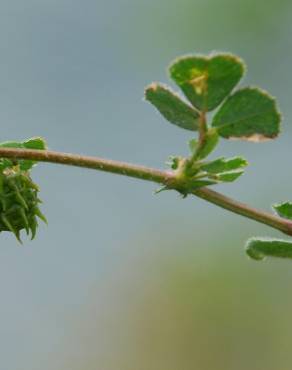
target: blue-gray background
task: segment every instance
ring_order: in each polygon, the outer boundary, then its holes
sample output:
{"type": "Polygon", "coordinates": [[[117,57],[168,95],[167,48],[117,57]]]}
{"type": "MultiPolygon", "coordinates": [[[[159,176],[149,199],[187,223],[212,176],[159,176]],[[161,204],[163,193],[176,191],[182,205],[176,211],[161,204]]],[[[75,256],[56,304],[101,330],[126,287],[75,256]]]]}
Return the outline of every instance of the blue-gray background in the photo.
{"type": "MultiPolygon", "coordinates": [[[[0,370],[96,369],[109,370],[199,370],[269,369],[291,368],[291,353],[292,263],[283,261],[253,262],[244,257],[244,240],[253,235],[279,235],[272,230],[226,212],[195,198],[182,200],[174,192],[153,196],[154,185],[98,172],[41,163],[34,171],[33,177],[42,188],[43,210],[49,221],[49,228],[42,224],[34,242],[25,241],[21,248],[10,234],[1,234],[0,263],[0,370]]],[[[284,117],[283,136],[274,142],[259,144],[222,142],[216,154],[245,155],[252,165],[236,184],[219,187],[223,192],[267,210],[271,203],[292,198],[291,143],[292,40],[292,4],[287,0],[115,0],[1,0],[0,7],[0,103],[1,140],[20,140],[36,135],[45,137],[51,149],[95,155],[161,167],[170,154],[187,154],[186,143],[190,135],[168,124],[147,104],[142,101],[144,86],[156,79],[167,83],[166,66],[176,56],[192,52],[207,53],[213,50],[231,51],[239,55],[248,63],[248,74],[243,83],[259,85],[278,97],[284,117]]]]}

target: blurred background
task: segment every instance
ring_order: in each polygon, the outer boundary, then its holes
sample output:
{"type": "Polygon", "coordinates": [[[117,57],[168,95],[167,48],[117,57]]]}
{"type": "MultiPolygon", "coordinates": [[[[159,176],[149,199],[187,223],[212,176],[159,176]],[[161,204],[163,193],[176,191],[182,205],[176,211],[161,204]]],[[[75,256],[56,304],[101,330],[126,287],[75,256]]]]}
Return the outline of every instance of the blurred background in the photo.
{"type": "MultiPolygon", "coordinates": [[[[292,264],[288,261],[268,260],[262,263],[249,260],[244,253],[244,241],[251,236],[280,236],[277,232],[194,198],[183,200],[175,193],[167,192],[154,196],[154,184],[92,171],[41,163],[32,174],[42,190],[43,210],[49,221],[49,228],[42,224],[34,242],[25,239],[22,248],[8,232],[1,235],[0,262],[0,368],[7,370],[97,370],[224,370],[257,369],[274,370],[291,368],[292,310],[292,264]]],[[[287,0],[75,0],[1,0],[0,15],[0,102],[1,140],[21,140],[38,135],[45,137],[51,149],[95,155],[163,168],[169,154],[186,154],[190,134],[168,124],[142,99],[144,86],[153,81],[168,82],[166,67],[174,57],[187,53],[206,53],[215,50],[232,52],[242,56],[249,68],[243,84],[257,84],[278,97],[284,117],[283,134],[277,141],[258,144],[223,141],[214,155],[244,155],[252,164],[236,184],[217,187],[220,191],[261,208],[269,209],[271,203],[291,199],[292,172],[289,167],[291,153],[292,29],[292,2],[287,0]]]]}

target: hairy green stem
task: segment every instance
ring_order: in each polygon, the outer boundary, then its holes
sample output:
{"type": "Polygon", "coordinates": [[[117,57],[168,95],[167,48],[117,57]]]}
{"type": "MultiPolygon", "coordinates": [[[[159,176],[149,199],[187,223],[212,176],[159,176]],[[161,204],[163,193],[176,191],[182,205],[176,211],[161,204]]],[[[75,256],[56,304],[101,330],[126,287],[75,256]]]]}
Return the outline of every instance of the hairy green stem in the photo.
{"type": "MultiPolygon", "coordinates": [[[[7,148],[0,148],[0,157],[14,159],[28,159],[36,161],[68,165],[93,169],[131,177],[162,184],[167,186],[175,190],[181,188],[180,178],[176,176],[174,172],[170,171],[165,171],[127,163],[123,162],[110,160],[97,157],[79,155],[67,153],[51,151],[7,148]]],[[[232,212],[269,226],[286,234],[292,236],[292,221],[287,220],[266,212],[254,208],[225,196],[215,191],[205,188],[193,190],[192,194],[207,201],[232,212]]]]}

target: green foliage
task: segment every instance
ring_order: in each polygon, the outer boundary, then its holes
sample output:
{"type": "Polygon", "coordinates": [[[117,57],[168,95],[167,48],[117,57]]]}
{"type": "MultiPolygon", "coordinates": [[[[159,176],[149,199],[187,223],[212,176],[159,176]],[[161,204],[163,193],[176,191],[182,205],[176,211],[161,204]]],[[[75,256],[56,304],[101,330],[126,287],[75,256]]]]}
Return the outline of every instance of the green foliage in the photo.
{"type": "MultiPolygon", "coordinates": [[[[37,162],[29,160],[12,160],[2,158],[0,161],[0,232],[5,231],[12,232],[21,243],[20,231],[24,229],[26,233],[31,235],[32,240],[35,236],[38,224],[37,217],[47,223],[45,216],[41,212],[38,206],[41,201],[38,197],[39,188],[31,179],[29,171],[37,162]]],[[[23,142],[8,141],[0,144],[0,147],[8,148],[29,149],[43,150],[46,149],[46,142],[41,138],[33,138],[23,142]]]]}
{"type": "MultiPolygon", "coordinates": [[[[174,156],[170,157],[171,173],[125,164],[96,159],[96,168],[107,171],[159,182],[165,185],[156,192],[167,190],[176,190],[184,196],[193,193],[222,207],[275,227],[289,234],[292,227],[288,220],[292,220],[292,203],[284,203],[273,206],[279,216],[288,219],[283,221],[279,218],[247,207],[215,192],[197,190],[203,187],[235,181],[242,175],[248,163],[243,157],[206,159],[217,147],[220,137],[227,139],[233,138],[257,142],[275,138],[279,135],[281,117],[274,98],[259,88],[242,88],[233,92],[244,74],[245,68],[240,58],[230,54],[220,53],[207,56],[190,56],[179,58],[171,64],[169,71],[171,79],[176,83],[190,103],[186,102],[169,88],[159,83],[153,83],[145,89],[145,99],[153,105],[166,120],[180,128],[196,132],[197,136],[189,141],[190,157],[174,156]],[[217,108],[210,125],[208,122],[208,113],[217,108]]],[[[11,231],[20,242],[20,231],[24,229],[34,239],[37,227],[37,217],[47,222],[39,209],[38,187],[31,180],[30,171],[37,162],[30,160],[0,158],[0,231],[11,231]]],[[[246,251],[250,257],[259,260],[269,256],[292,258],[292,242],[280,240],[255,238],[248,241],[246,251]]],[[[42,138],[37,137],[21,142],[12,141],[1,143],[0,147],[30,150],[46,150],[46,143],[42,138]]],[[[88,158],[79,156],[73,160],[72,155],[55,153],[51,161],[91,168],[93,160],[87,165],[88,158]]],[[[12,158],[19,155],[9,151],[12,158]]],[[[49,161],[47,152],[43,161],[49,161]]]]}
{"type": "Polygon", "coordinates": [[[243,168],[248,165],[247,161],[241,157],[235,157],[230,159],[220,158],[210,162],[203,162],[200,166],[200,171],[205,172],[205,176],[213,180],[216,184],[224,182],[232,182],[236,180],[240,176],[244,173],[243,168]]]}
{"type": "Polygon", "coordinates": [[[20,230],[25,229],[27,234],[31,234],[32,240],[35,236],[37,227],[38,225],[37,216],[45,222],[47,221],[39,209],[38,205],[40,201],[38,197],[38,189],[37,185],[33,183],[29,175],[26,171],[22,171],[17,165],[12,168],[7,168],[2,172],[0,174],[0,231],[9,231],[13,233],[20,242],[20,230]]]}
{"type": "MultiPolygon", "coordinates": [[[[166,87],[156,83],[147,88],[145,94],[147,100],[153,104],[168,121],[182,128],[198,132],[198,137],[189,140],[190,158],[172,157],[171,166],[176,178],[180,180],[180,187],[176,189],[185,196],[199,188],[218,184],[224,182],[232,182],[242,175],[244,170],[248,163],[243,157],[221,158],[205,161],[218,145],[219,137],[227,139],[237,139],[255,142],[260,142],[276,138],[280,131],[281,115],[278,110],[275,99],[266,92],[256,87],[248,87],[233,91],[243,76],[245,67],[240,58],[230,54],[220,53],[207,56],[196,55],[183,57],[176,60],[170,65],[169,72],[171,79],[177,84],[194,108],[185,103],[181,98],[166,87]],[[207,113],[215,109],[219,108],[213,117],[211,125],[208,124],[207,113]]],[[[279,240],[257,239],[251,239],[247,245],[247,254],[254,259],[263,259],[266,255],[278,257],[292,258],[292,242],[279,240]]],[[[273,206],[280,217],[292,220],[292,204],[288,202],[273,206]]],[[[163,190],[167,190],[168,186],[164,186],[163,190]]]]}
{"type": "Polygon", "coordinates": [[[225,101],[215,116],[212,123],[213,127],[217,127],[220,136],[227,138],[237,138],[244,140],[259,142],[265,140],[274,138],[278,136],[280,129],[280,124],[281,116],[277,110],[275,100],[262,90],[255,88],[244,88],[236,92],[225,101]]]}
{"type": "Polygon", "coordinates": [[[196,131],[198,128],[198,123],[199,113],[194,109],[190,106],[181,100],[182,99],[169,89],[160,84],[151,84],[145,91],[145,99],[154,105],[161,114],[170,122],[182,128],[189,130],[196,131]]]}
{"type": "Polygon", "coordinates": [[[281,117],[276,106],[275,100],[267,93],[257,88],[243,88],[230,95],[242,77],[245,69],[242,61],[236,56],[229,54],[212,54],[208,56],[189,56],[180,58],[170,65],[170,76],[181,89],[190,102],[195,107],[195,111],[183,101],[168,88],[156,83],[149,86],[145,91],[146,99],[154,105],[166,119],[180,127],[190,130],[198,130],[200,116],[215,109],[225,100],[213,120],[212,126],[217,128],[220,135],[225,138],[239,138],[244,140],[259,141],[274,138],[278,135],[281,117]]]}
{"type": "Polygon", "coordinates": [[[292,203],[290,202],[284,202],[280,204],[273,205],[274,210],[276,211],[279,216],[287,219],[292,220],[292,203]]]}
{"type": "Polygon", "coordinates": [[[201,166],[202,170],[206,171],[212,174],[216,174],[224,172],[232,171],[240,169],[248,165],[248,163],[244,158],[240,157],[235,157],[227,159],[223,157],[207,163],[201,166]]]}
{"type": "Polygon", "coordinates": [[[243,62],[236,56],[229,54],[212,55],[207,57],[203,56],[189,56],[180,58],[173,63],[170,67],[170,75],[176,84],[181,88],[185,95],[194,106],[201,111],[212,111],[227,97],[243,76],[244,70],[243,62]]]}
{"type": "Polygon", "coordinates": [[[45,150],[47,149],[47,145],[44,139],[40,137],[34,137],[32,138],[27,140],[22,143],[23,147],[27,149],[41,150],[45,150]]]}
{"type": "Polygon", "coordinates": [[[171,167],[175,170],[179,167],[179,175],[184,170],[184,181],[187,176],[189,180],[187,188],[192,191],[191,183],[194,187],[214,185],[223,182],[230,182],[235,180],[243,173],[243,169],[247,164],[246,160],[242,158],[225,161],[221,158],[206,164],[201,162],[212,153],[218,144],[220,136],[227,139],[235,138],[257,142],[275,138],[279,133],[281,116],[276,106],[275,100],[265,92],[257,88],[243,88],[230,95],[243,76],[245,69],[244,64],[240,58],[230,54],[220,53],[207,56],[188,56],[177,59],[170,65],[169,72],[172,79],[181,89],[194,108],[190,106],[168,88],[161,84],[155,83],[146,88],[145,94],[146,100],[153,104],[168,121],[181,128],[198,132],[198,137],[189,141],[191,155],[186,165],[171,167]],[[206,113],[219,107],[213,119],[211,127],[208,125],[206,113]],[[207,176],[207,180],[201,180],[207,176]]]}
{"type": "MultiPolygon", "coordinates": [[[[26,149],[43,150],[47,149],[46,143],[44,139],[39,137],[34,137],[32,138],[27,140],[23,142],[9,141],[5,141],[7,142],[0,143],[0,147],[9,148],[26,149]]],[[[17,162],[19,165],[21,170],[27,171],[31,169],[36,163],[35,161],[27,160],[18,160],[17,162]]],[[[3,159],[0,159],[0,170],[4,170],[5,168],[9,168],[13,167],[13,161],[5,158],[1,158],[3,159]]]]}
{"type": "MultiPolygon", "coordinates": [[[[247,243],[246,249],[246,253],[252,258],[258,260],[262,260],[267,256],[285,258],[292,258],[292,242],[284,240],[275,239],[251,238],[247,243]]],[[[279,216],[288,220],[292,220],[292,203],[288,202],[284,202],[279,204],[273,205],[273,208],[279,216]]]]}
{"type": "Polygon", "coordinates": [[[236,180],[240,176],[243,174],[243,169],[248,163],[244,158],[238,157],[228,159],[224,158],[220,158],[210,162],[201,162],[198,166],[198,171],[196,175],[200,177],[204,176],[206,178],[210,180],[210,184],[205,184],[202,186],[213,185],[218,184],[224,182],[232,182],[236,180]]]}
{"type": "Polygon", "coordinates": [[[236,171],[231,171],[224,173],[222,173],[217,175],[217,179],[222,182],[231,182],[235,181],[238,177],[242,175],[244,171],[242,170],[238,170],[236,171]]]}
{"type": "Polygon", "coordinates": [[[248,241],[246,247],[246,254],[253,259],[258,260],[262,260],[268,256],[275,257],[288,258],[292,258],[292,242],[287,241],[278,239],[269,239],[257,238],[253,238],[248,241]]]}
{"type": "Polygon", "coordinates": [[[187,104],[177,95],[168,88],[161,84],[155,83],[146,88],[145,94],[146,100],[153,104],[164,117],[170,122],[181,128],[198,132],[198,137],[190,140],[189,144],[191,155],[186,162],[178,157],[171,164],[171,168],[177,172],[177,176],[181,176],[186,184],[186,189],[190,192],[199,187],[214,185],[223,182],[233,182],[243,173],[243,169],[247,164],[246,159],[237,157],[227,160],[220,158],[206,163],[202,161],[212,153],[218,144],[220,136],[227,139],[234,138],[258,142],[268,139],[274,139],[279,133],[281,116],[276,106],[275,100],[265,92],[257,88],[243,88],[230,95],[241,79],[245,70],[244,64],[240,58],[230,54],[220,53],[207,56],[188,56],[177,59],[170,66],[169,71],[171,79],[177,84],[194,108],[187,104]],[[218,107],[210,128],[206,114],[218,107]]]}

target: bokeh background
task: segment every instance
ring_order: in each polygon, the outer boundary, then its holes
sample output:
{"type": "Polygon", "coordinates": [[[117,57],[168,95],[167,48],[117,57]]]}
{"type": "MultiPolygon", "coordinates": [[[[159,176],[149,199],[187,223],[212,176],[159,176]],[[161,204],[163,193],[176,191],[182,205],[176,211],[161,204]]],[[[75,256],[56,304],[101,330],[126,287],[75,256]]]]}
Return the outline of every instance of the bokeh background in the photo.
{"type": "MultiPolygon", "coordinates": [[[[34,171],[34,180],[41,185],[44,212],[49,219],[49,228],[42,224],[35,240],[20,247],[13,236],[3,233],[1,237],[0,260],[0,368],[7,370],[212,370],[257,369],[274,370],[291,368],[292,311],[292,264],[288,261],[268,260],[262,263],[251,261],[245,255],[243,245],[249,236],[280,236],[272,230],[224,211],[195,198],[183,200],[169,191],[154,197],[154,184],[92,171],[41,163],[34,171]]],[[[283,134],[277,141],[262,144],[222,142],[215,155],[245,155],[252,165],[236,184],[217,187],[223,192],[261,208],[269,209],[271,203],[291,199],[292,172],[290,168],[292,133],[291,124],[292,2],[281,0],[2,0],[0,4],[0,106],[1,140],[20,140],[37,135],[45,137],[51,149],[83,153],[162,167],[170,154],[186,154],[190,134],[168,124],[147,104],[142,101],[144,86],[153,81],[168,82],[166,67],[175,56],[193,52],[206,53],[215,50],[230,51],[241,56],[250,67],[243,83],[259,85],[278,97],[284,117],[283,134]]]]}

